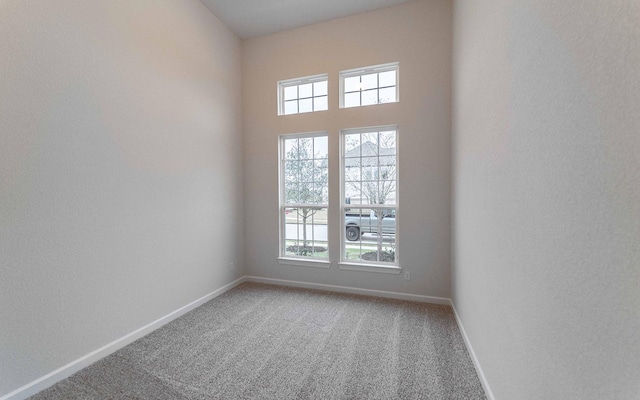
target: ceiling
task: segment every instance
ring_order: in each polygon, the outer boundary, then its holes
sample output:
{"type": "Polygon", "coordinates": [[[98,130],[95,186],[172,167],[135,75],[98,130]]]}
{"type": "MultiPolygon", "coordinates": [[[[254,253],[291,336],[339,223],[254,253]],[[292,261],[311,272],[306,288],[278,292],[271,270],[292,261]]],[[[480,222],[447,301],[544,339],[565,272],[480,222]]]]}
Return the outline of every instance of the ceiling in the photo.
{"type": "Polygon", "coordinates": [[[409,2],[414,0],[200,0],[236,34],[242,39],[251,38],[346,16],[409,2]]]}

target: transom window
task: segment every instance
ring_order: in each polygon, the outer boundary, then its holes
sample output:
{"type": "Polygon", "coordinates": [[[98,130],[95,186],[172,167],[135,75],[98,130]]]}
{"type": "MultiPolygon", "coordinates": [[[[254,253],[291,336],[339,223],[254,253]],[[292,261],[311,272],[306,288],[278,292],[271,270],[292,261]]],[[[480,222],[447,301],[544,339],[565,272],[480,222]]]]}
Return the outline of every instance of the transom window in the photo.
{"type": "Polygon", "coordinates": [[[279,256],[287,258],[318,259],[329,260],[327,219],[328,201],[328,137],[326,132],[292,135],[284,135],[280,137],[280,241],[281,247],[279,256]]]}
{"type": "Polygon", "coordinates": [[[279,106],[278,115],[286,115],[319,111],[323,111],[328,109],[328,74],[314,76],[281,81],[278,82],[278,88],[279,106]]]}
{"type": "Polygon", "coordinates": [[[356,107],[377,104],[398,102],[398,83],[399,63],[387,64],[369,67],[353,69],[340,72],[340,107],[345,108],[356,107]]]}
{"type": "Polygon", "coordinates": [[[342,262],[389,265],[398,265],[397,246],[397,215],[398,209],[397,194],[397,125],[371,128],[342,130],[341,135],[342,142],[341,151],[341,180],[343,199],[341,207],[343,233],[342,237],[342,262]]]}

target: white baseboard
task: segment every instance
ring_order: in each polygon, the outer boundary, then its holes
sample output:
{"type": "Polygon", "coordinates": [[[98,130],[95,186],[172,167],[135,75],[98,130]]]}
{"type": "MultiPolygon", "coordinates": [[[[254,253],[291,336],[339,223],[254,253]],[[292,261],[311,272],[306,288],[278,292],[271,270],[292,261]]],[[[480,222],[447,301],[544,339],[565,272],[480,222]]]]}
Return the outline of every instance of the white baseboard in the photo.
{"type": "Polygon", "coordinates": [[[0,400],[23,400],[51,386],[60,381],[65,379],[86,367],[107,356],[183,315],[199,306],[231,289],[245,281],[245,277],[242,277],[186,305],[108,344],[72,362],[1,397],[0,400]]]}
{"type": "Polygon", "coordinates": [[[495,400],[495,397],[492,391],[477,357],[469,339],[464,328],[464,327],[455,307],[455,305],[451,299],[451,305],[454,312],[457,323],[464,340],[465,344],[473,362],[475,368],[480,381],[484,389],[486,395],[489,400],[495,400]]]}
{"type": "Polygon", "coordinates": [[[245,276],[246,281],[251,282],[261,283],[294,287],[329,291],[334,292],[363,295],[404,300],[443,305],[452,305],[449,298],[419,295],[385,291],[332,285],[296,281],[250,276],[245,276]]]}

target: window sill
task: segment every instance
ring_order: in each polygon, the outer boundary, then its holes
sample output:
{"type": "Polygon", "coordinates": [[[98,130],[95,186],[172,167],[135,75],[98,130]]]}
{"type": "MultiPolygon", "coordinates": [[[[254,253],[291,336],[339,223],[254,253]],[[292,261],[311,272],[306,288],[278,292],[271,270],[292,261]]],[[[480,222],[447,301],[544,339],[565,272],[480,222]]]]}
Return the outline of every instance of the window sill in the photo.
{"type": "Polygon", "coordinates": [[[282,257],[278,257],[277,262],[282,265],[288,265],[308,267],[321,268],[328,269],[332,266],[330,261],[305,259],[282,257]]]}
{"type": "Polygon", "coordinates": [[[339,265],[339,269],[343,270],[356,271],[373,272],[378,273],[393,274],[397,275],[401,273],[402,269],[398,266],[389,266],[370,264],[351,263],[341,262],[339,265]]]}

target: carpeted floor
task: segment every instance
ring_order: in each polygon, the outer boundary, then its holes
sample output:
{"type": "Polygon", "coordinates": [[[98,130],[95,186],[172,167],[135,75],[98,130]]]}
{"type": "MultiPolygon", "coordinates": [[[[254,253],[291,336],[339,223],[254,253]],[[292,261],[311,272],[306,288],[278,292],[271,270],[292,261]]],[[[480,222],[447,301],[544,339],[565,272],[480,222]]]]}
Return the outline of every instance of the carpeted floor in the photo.
{"type": "Polygon", "coordinates": [[[250,283],[245,283],[33,397],[37,399],[463,399],[485,399],[484,393],[462,339],[450,307],[250,283]]]}

